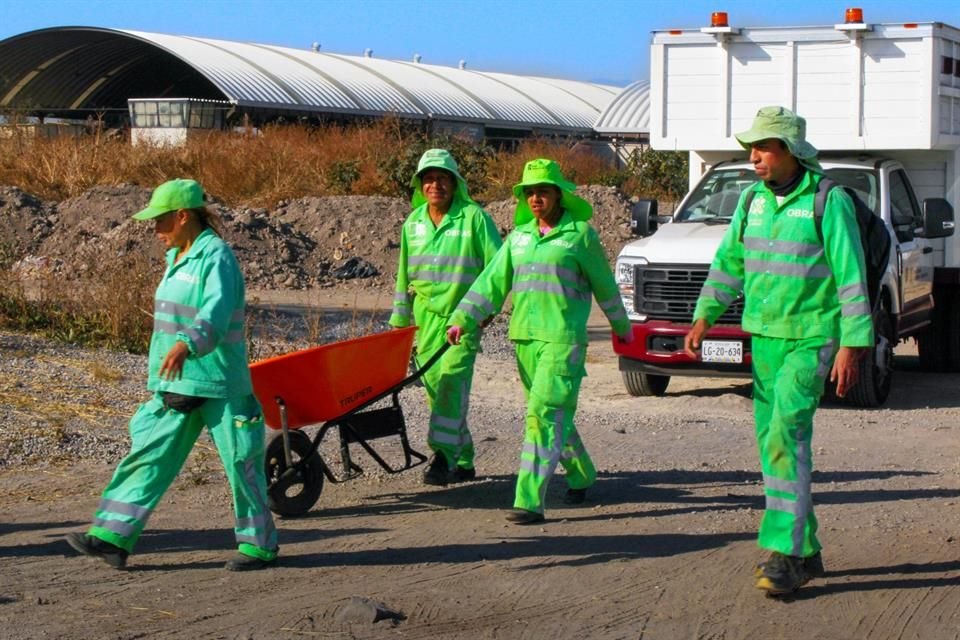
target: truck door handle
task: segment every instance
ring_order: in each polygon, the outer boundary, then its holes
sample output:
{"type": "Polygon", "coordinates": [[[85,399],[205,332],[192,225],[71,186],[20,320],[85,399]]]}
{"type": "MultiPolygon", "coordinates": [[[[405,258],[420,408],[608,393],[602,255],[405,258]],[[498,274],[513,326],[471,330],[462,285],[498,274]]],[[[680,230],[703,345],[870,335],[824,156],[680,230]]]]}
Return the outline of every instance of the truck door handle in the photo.
{"type": "Polygon", "coordinates": [[[933,248],[929,246],[926,246],[922,248],[922,254],[929,254],[933,252],[933,248]]]}

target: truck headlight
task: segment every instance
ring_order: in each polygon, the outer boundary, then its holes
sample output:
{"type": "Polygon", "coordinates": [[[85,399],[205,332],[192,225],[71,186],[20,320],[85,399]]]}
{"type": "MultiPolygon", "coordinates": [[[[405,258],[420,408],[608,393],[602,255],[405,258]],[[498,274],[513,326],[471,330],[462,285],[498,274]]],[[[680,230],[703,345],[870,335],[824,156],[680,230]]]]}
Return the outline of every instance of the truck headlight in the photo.
{"type": "Polygon", "coordinates": [[[648,264],[647,260],[643,258],[635,258],[628,260],[618,260],[616,263],[616,282],[621,285],[632,286],[634,283],[634,267],[639,264],[648,264]]]}

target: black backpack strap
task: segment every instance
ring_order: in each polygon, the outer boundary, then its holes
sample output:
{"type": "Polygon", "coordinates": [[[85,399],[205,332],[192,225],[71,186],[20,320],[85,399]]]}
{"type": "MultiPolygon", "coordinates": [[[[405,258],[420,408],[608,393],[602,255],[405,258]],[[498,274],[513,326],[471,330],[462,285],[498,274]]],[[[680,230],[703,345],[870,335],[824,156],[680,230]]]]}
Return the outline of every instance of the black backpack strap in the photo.
{"type": "Polygon", "coordinates": [[[818,181],[815,193],[814,206],[814,218],[817,235],[822,245],[824,241],[822,227],[822,222],[825,210],[827,196],[829,191],[838,184],[828,177],[824,176],[818,181]]]}

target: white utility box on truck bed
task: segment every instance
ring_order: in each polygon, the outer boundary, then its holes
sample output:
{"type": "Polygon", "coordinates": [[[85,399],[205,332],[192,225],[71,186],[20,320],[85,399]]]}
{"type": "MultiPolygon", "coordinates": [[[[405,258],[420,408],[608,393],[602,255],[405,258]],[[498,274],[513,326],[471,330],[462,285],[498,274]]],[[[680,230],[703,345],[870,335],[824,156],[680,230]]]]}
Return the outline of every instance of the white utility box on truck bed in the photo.
{"type": "Polygon", "coordinates": [[[732,134],[749,129],[760,106],[785,105],[807,120],[807,139],[821,151],[820,161],[832,179],[854,189],[885,223],[893,240],[890,267],[884,281],[881,309],[875,314],[878,342],[872,359],[862,361],[861,380],[849,399],[857,405],[874,406],[884,403],[892,381],[892,349],[899,340],[917,337],[922,365],[929,370],[960,370],[960,237],[953,236],[953,211],[960,203],[960,30],[940,23],[870,24],[859,22],[824,26],[743,28],[727,26],[654,32],[651,55],[651,147],[690,152],[690,189],[670,221],[649,235],[656,203],[641,202],[633,221],[635,234],[645,236],[623,247],[615,271],[636,337],[630,345],[614,340],[625,385],[635,395],[662,395],[672,375],[750,375],[750,339],[740,328],[743,299],[736,300],[707,336],[715,350],[694,362],[681,349],[699,291],[743,188],[756,180],[746,154],[732,134]]]}

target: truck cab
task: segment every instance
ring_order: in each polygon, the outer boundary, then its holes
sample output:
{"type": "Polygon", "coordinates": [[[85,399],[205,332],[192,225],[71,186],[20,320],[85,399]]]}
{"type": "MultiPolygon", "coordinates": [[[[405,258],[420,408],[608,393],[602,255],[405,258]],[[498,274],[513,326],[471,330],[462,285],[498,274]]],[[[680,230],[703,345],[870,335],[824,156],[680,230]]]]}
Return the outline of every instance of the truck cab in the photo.
{"type": "Polygon", "coordinates": [[[745,187],[757,178],[734,134],[748,129],[761,106],[784,105],[806,119],[806,139],[816,147],[827,175],[851,189],[883,220],[893,244],[879,307],[873,315],[877,342],[871,356],[860,360],[860,381],[845,399],[859,406],[878,406],[885,401],[891,385],[894,345],[909,337],[917,340],[921,366],[930,371],[960,370],[960,239],[953,237],[953,208],[960,206],[960,30],[942,22],[868,23],[861,12],[842,23],[807,26],[753,26],[730,24],[653,31],[651,43],[649,136],[653,150],[689,152],[690,189],[668,222],[651,234],[657,206],[653,201],[639,202],[632,225],[639,238],[623,248],[616,262],[616,276],[633,325],[634,343],[613,342],[626,388],[634,395],[662,395],[672,376],[751,376],[750,337],[739,328],[744,301],[736,299],[710,332],[697,361],[687,357],[682,348],[696,302],[716,250],[745,187]]]}
{"type": "MultiPolygon", "coordinates": [[[[663,395],[673,375],[713,376],[751,377],[750,337],[740,329],[743,299],[736,299],[711,329],[702,345],[700,360],[692,359],[683,351],[683,340],[690,327],[694,308],[720,240],[727,231],[743,191],[757,180],[751,164],[744,160],[718,162],[708,170],[679,205],[670,222],[651,234],[643,216],[633,221],[632,230],[642,238],[625,245],[617,259],[615,273],[636,339],[630,344],[614,341],[625,386],[632,395],[663,395]]],[[[848,187],[884,222],[892,241],[891,259],[882,284],[881,303],[874,317],[877,340],[872,359],[864,362],[859,386],[851,393],[851,402],[864,406],[878,406],[886,400],[892,380],[893,348],[899,340],[927,331],[933,321],[936,239],[953,234],[952,207],[942,198],[917,199],[904,165],[893,158],[867,155],[849,156],[825,154],[820,158],[826,174],[837,183],[848,187]]],[[[642,203],[641,209],[654,209],[653,203],[642,203]]]]}

